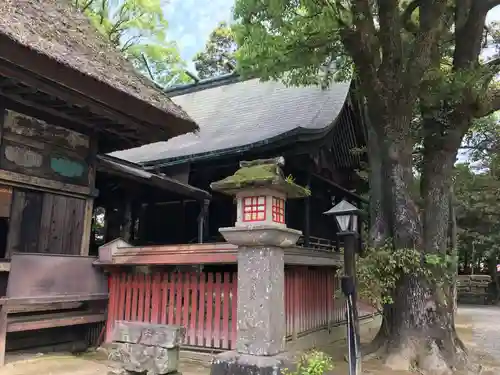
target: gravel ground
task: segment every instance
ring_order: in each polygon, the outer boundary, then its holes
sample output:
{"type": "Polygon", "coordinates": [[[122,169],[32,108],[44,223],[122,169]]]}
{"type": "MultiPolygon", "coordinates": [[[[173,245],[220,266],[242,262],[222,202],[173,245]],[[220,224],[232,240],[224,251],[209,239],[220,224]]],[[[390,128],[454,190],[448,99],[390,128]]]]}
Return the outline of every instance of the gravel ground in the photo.
{"type": "MultiPolygon", "coordinates": [[[[17,358],[10,356],[11,363],[0,369],[0,375],[107,375],[115,367],[99,355],[86,355],[77,358],[72,356],[55,354],[42,356],[38,358],[31,356],[21,356],[17,358]]],[[[500,361],[500,307],[482,306],[459,306],[459,320],[469,326],[472,324],[472,333],[467,336],[467,345],[473,345],[476,350],[500,361]]],[[[182,360],[180,370],[185,375],[209,375],[209,369],[198,364],[182,360]]],[[[377,370],[369,374],[381,374],[385,375],[408,374],[400,372],[381,371],[377,370]]],[[[341,364],[335,373],[343,374],[347,373],[344,364],[341,364]]],[[[497,375],[500,371],[496,370],[492,372],[485,372],[480,375],[492,374],[497,375]]]]}
{"type": "Polygon", "coordinates": [[[468,319],[472,324],[472,339],[477,349],[484,352],[493,358],[500,360],[500,306],[462,306],[459,307],[459,314],[464,318],[468,319]]]}

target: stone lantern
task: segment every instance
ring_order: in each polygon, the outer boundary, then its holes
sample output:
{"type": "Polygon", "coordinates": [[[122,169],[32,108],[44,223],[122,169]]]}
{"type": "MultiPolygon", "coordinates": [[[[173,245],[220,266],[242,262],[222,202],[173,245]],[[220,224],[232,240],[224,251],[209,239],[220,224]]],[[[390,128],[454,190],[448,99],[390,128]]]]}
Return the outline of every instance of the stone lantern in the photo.
{"type": "Polygon", "coordinates": [[[286,199],[303,198],[310,194],[307,189],[298,185],[290,178],[285,178],[281,168],[284,163],[284,158],[279,158],[240,162],[240,169],[235,174],[217,182],[211,184],[212,190],[234,196],[236,200],[237,219],[234,227],[218,229],[228,242],[238,245],[245,246],[263,244],[285,247],[294,245],[302,233],[296,230],[287,228],[285,220],[286,199]]]}
{"type": "Polygon", "coordinates": [[[298,185],[290,178],[285,178],[281,168],[285,162],[282,158],[240,162],[240,169],[233,175],[211,184],[212,190],[234,196],[236,200],[237,218],[234,227],[220,228],[220,232],[228,242],[238,246],[237,340],[236,351],[223,353],[216,357],[212,365],[212,375],[235,373],[274,374],[276,369],[286,367],[283,355],[286,336],[284,294],[284,249],[295,245],[302,232],[286,227],[285,214],[287,199],[304,197],[310,194],[308,190],[298,185]]]}

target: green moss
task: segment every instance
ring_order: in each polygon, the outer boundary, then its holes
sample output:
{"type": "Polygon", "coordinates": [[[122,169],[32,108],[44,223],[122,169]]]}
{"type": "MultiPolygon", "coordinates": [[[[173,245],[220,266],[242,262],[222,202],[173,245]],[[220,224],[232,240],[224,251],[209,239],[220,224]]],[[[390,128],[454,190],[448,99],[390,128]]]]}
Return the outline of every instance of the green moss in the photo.
{"type": "Polygon", "coordinates": [[[256,162],[252,163],[247,163],[232,175],[220,181],[215,182],[211,184],[213,190],[229,194],[233,194],[238,190],[248,187],[269,187],[285,192],[289,198],[294,198],[302,197],[310,195],[310,190],[296,184],[293,179],[289,177],[285,178],[279,165],[271,162],[263,163],[256,162]]]}
{"type": "Polygon", "coordinates": [[[248,167],[244,167],[235,172],[235,174],[226,178],[220,182],[232,183],[237,184],[242,184],[254,182],[259,181],[265,182],[267,181],[271,182],[276,179],[280,177],[277,170],[277,166],[272,164],[265,164],[263,165],[256,165],[248,167]]]}

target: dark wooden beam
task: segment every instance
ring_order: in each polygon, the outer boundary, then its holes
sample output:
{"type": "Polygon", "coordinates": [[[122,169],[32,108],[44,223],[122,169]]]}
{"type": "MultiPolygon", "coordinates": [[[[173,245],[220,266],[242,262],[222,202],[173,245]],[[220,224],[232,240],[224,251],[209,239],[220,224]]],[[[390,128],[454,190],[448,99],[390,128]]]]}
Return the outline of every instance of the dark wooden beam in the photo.
{"type": "Polygon", "coordinates": [[[357,201],[358,202],[369,203],[369,201],[355,193],[351,192],[335,182],[316,173],[315,172],[312,176],[317,179],[341,191],[348,197],[357,201]]]}

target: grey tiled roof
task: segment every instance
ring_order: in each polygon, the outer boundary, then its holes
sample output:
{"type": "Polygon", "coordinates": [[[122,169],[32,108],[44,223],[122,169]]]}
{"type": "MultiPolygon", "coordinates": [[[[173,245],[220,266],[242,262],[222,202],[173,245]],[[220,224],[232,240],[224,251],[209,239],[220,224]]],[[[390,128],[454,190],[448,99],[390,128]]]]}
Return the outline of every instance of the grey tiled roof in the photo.
{"type": "Polygon", "coordinates": [[[169,159],[180,158],[244,147],[265,142],[291,132],[306,132],[323,131],[330,127],[341,111],[349,91],[350,83],[335,83],[325,90],[315,86],[307,87],[287,87],[278,82],[260,82],[258,78],[205,89],[172,97],[173,102],[178,105],[199,125],[200,131],[196,134],[190,133],[173,138],[166,142],[159,142],[128,150],[112,153],[113,156],[136,162],[168,161],[169,159]]]}

